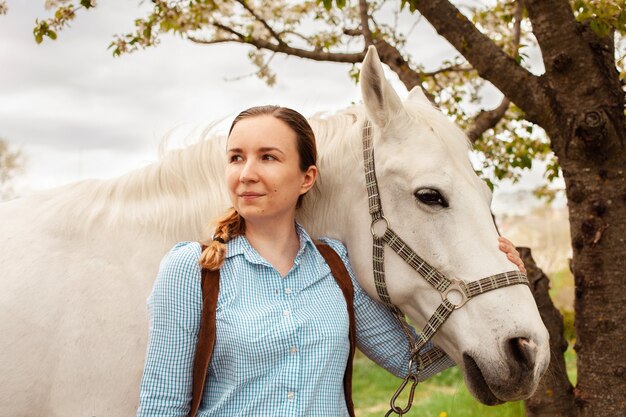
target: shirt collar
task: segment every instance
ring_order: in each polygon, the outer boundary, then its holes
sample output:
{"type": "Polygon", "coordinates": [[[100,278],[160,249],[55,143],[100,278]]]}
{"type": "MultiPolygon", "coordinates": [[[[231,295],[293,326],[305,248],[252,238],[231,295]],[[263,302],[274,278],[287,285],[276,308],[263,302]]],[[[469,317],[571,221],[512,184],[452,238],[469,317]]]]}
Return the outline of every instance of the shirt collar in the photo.
{"type": "MultiPolygon", "coordinates": [[[[251,246],[245,235],[239,235],[227,242],[227,246],[226,259],[238,255],[244,255],[249,262],[271,266],[264,258],[260,256],[256,250],[251,246]]],[[[297,222],[295,224],[296,230],[299,240],[299,249],[294,260],[294,265],[299,265],[307,249],[310,250],[315,247],[313,240],[303,227],[297,222]]]]}

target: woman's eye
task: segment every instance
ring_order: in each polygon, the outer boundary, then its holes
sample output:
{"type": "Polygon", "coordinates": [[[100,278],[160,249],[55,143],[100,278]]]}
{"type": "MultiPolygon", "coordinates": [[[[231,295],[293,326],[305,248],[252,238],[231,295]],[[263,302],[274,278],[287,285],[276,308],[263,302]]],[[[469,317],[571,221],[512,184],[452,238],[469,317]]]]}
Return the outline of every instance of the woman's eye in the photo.
{"type": "Polygon", "coordinates": [[[241,155],[231,155],[229,158],[229,162],[237,162],[242,160],[242,159],[241,155]]]}
{"type": "Polygon", "coordinates": [[[273,155],[269,154],[264,154],[262,157],[263,160],[276,160],[276,159],[273,155]]]}
{"type": "Polygon", "coordinates": [[[416,199],[422,203],[431,206],[438,205],[442,207],[447,208],[449,205],[445,198],[441,194],[438,190],[427,188],[422,189],[418,190],[414,193],[416,199]]]}

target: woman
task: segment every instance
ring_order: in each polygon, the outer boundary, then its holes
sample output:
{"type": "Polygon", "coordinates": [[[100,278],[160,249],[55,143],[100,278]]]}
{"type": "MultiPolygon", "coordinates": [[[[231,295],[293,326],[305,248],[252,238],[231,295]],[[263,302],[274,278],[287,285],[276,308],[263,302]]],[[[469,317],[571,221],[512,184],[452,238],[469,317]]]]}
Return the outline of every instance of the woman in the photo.
{"type": "MultiPolygon", "coordinates": [[[[213,239],[203,253],[198,242],[178,243],[163,260],[149,302],[151,317],[150,341],[142,383],[138,416],[186,416],[189,412],[194,357],[201,311],[200,266],[220,272],[216,340],[198,416],[348,416],[343,389],[343,378],[349,351],[348,320],[344,298],[326,264],[307,233],[295,220],[296,209],[317,178],[316,149],[313,131],[304,117],[289,108],[264,106],[246,110],[235,118],[228,135],[226,179],[233,208],[217,222],[213,239]]],[[[346,250],[337,240],[324,239],[341,257],[353,281],[357,347],[368,356],[394,374],[403,375],[410,353],[397,351],[406,346],[405,335],[388,309],[370,298],[358,284],[348,262],[346,250]]],[[[454,364],[448,357],[419,374],[424,379],[454,364]]],[[[509,241],[501,241],[501,248],[523,269],[521,261],[509,241]]]]}

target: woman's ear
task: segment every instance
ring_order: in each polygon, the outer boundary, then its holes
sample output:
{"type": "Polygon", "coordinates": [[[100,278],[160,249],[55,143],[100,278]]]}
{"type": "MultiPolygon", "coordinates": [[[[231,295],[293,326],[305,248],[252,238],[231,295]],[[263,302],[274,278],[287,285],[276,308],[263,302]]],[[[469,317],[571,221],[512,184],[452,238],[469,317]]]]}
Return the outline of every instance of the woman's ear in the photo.
{"type": "Polygon", "coordinates": [[[304,173],[303,180],[301,187],[300,195],[305,194],[308,190],[312,188],[317,178],[318,174],[318,170],[315,165],[311,165],[304,173]]]}

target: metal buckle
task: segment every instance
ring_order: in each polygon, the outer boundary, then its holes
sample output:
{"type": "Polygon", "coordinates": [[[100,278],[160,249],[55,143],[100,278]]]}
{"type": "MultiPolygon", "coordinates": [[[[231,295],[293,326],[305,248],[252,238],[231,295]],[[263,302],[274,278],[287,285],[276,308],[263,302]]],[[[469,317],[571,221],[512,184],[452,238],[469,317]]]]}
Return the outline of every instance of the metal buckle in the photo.
{"type": "Polygon", "coordinates": [[[383,216],[377,220],[373,220],[371,224],[370,229],[372,236],[375,238],[381,239],[385,233],[389,228],[389,223],[385,216],[383,216]],[[381,234],[377,234],[374,229],[381,221],[385,223],[385,227],[381,234]]]}
{"type": "Polygon", "coordinates": [[[440,293],[443,301],[447,301],[454,306],[454,309],[459,309],[470,299],[464,289],[465,283],[460,280],[451,280],[451,284],[449,285],[447,289],[440,293]]]}

